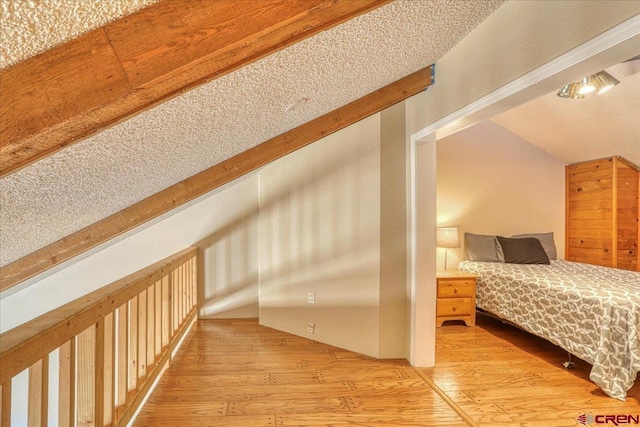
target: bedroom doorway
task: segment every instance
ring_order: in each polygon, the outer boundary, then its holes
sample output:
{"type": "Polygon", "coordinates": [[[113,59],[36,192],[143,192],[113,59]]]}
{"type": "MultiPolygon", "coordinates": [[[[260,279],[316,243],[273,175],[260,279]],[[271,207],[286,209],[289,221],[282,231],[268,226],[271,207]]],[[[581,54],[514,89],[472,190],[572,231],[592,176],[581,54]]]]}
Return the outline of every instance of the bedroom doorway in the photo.
{"type": "Polygon", "coordinates": [[[435,178],[436,164],[436,141],[454,133],[562,87],[566,82],[578,79],[595,68],[602,69],[637,55],[637,47],[640,40],[640,17],[636,16],[496,90],[411,135],[408,141],[407,154],[408,174],[407,179],[409,240],[408,244],[409,274],[409,285],[411,302],[410,325],[410,347],[409,360],[413,366],[435,366],[435,350],[436,250],[435,246],[436,212],[435,199],[437,190],[435,178]]]}

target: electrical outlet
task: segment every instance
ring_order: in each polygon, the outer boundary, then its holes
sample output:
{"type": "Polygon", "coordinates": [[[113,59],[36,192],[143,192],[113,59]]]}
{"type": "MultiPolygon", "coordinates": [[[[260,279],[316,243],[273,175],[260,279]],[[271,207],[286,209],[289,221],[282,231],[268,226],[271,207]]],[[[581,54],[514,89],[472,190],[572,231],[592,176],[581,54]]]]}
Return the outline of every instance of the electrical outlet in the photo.
{"type": "Polygon", "coordinates": [[[315,293],[313,292],[309,292],[308,295],[308,304],[315,304],[315,293]]]}
{"type": "Polygon", "coordinates": [[[313,334],[314,333],[315,325],[313,322],[308,322],[307,328],[307,332],[311,334],[313,334]]]}

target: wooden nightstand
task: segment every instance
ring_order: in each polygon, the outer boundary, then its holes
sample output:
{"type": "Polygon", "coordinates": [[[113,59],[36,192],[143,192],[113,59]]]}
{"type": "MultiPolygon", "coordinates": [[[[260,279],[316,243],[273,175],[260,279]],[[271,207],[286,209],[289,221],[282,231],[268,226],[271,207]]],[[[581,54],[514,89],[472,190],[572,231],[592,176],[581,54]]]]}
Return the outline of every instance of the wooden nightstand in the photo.
{"type": "Polygon", "coordinates": [[[457,270],[437,273],[437,296],[436,319],[436,326],[441,327],[443,323],[448,320],[463,320],[467,326],[475,326],[476,318],[475,300],[476,298],[476,276],[468,273],[457,270]]]}

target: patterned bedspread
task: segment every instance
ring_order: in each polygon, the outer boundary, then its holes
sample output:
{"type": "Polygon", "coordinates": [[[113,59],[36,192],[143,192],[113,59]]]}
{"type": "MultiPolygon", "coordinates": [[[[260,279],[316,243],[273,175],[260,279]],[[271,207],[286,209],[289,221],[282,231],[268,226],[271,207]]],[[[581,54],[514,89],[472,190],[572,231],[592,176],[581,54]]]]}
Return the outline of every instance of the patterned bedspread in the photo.
{"type": "Polygon", "coordinates": [[[622,400],[626,398],[626,393],[633,385],[640,368],[640,273],[559,260],[553,260],[550,265],[527,265],[503,263],[462,261],[459,269],[478,275],[477,306],[518,325],[524,329],[548,340],[593,365],[590,378],[610,396],[622,400]]]}

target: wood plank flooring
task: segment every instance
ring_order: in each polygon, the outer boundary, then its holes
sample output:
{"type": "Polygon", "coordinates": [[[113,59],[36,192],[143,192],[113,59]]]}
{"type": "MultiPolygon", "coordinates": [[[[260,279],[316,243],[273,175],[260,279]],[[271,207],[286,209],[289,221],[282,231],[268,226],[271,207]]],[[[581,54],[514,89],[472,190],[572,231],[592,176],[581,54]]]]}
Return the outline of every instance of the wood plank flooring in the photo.
{"type": "Polygon", "coordinates": [[[378,360],[257,325],[257,320],[199,320],[136,420],[135,426],[395,426],[424,426],[559,427],[578,425],[576,418],[580,415],[640,415],[640,381],[630,390],[626,403],[611,399],[587,378],[591,366],[577,358],[575,370],[566,370],[560,365],[567,357],[564,351],[543,340],[480,314],[475,328],[452,324],[437,329],[436,368],[413,369],[403,360],[378,360]],[[428,385],[432,383],[469,419],[468,424],[428,385]]]}
{"type": "Polygon", "coordinates": [[[575,369],[566,371],[560,364],[568,359],[566,352],[542,339],[483,315],[478,315],[476,328],[450,323],[437,330],[436,367],[421,370],[479,425],[496,427],[533,426],[555,427],[578,425],[576,418],[581,414],[599,415],[640,415],[640,380],[629,392],[625,403],[611,398],[587,378],[592,365],[574,357],[575,369]]]}
{"type": "Polygon", "coordinates": [[[348,426],[468,426],[405,360],[378,360],[261,326],[254,320],[199,320],[136,420],[135,426],[348,426]]]}

